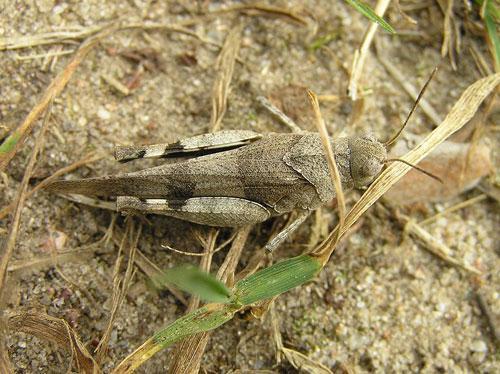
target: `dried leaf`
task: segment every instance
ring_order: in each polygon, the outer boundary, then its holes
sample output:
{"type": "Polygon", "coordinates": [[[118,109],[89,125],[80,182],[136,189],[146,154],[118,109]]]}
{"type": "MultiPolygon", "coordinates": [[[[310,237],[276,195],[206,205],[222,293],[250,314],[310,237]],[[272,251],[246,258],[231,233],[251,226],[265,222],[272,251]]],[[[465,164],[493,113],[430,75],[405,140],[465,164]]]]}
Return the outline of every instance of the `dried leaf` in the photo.
{"type": "Polygon", "coordinates": [[[8,327],[13,332],[23,332],[37,337],[40,339],[52,342],[56,344],[71,353],[76,360],[76,365],[79,371],[86,373],[101,373],[100,369],[75,332],[65,320],[53,317],[41,312],[22,312],[10,316],[8,320],[8,327]]]}
{"type": "MultiPolygon", "coordinates": [[[[490,156],[490,149],[485,145],[480,145],[469,152],[471,145],[446,141],[440,145],[428,156],[418,164],[419,167],[439,177],[443,182],[442,184],[435,180],[416,170],[411,170],[386,193],[384,197],[389,201],[397,205],[405,205],[422,202],[436,202],[449,199],[477,185],[481,177],[490,174],[492,167],[490,156]]],[[[391,151],[391,155],[398,156],[407,152],[407,142],[404,140],[397,143],[391,151]]],[[[414,137],[418,141],[420,137],[414,137]]]]}

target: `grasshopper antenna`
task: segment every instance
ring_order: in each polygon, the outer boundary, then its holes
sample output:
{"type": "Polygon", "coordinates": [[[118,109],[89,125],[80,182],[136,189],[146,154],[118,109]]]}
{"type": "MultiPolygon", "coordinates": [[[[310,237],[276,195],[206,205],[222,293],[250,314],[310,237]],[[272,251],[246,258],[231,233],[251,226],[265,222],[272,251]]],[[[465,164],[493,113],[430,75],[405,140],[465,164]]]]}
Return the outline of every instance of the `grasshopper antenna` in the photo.
{"type": "Polygon", "coordinates": [[[385,163],[396,162],[401,162],[411,167],[428,176],[434,179],[442,184],[444,184],[443,180],[437,176],[429,172],[424,169],[417,166],[409,162],[402,159],[395,158],[393,159],[387,159],[383,162],[385,163]]]}
{"type": "Polygon", "coordinates": [[[414,113],[419,103],[429,84],[434,77],[438,69],[437,65],[433,70],[431,74],[419,93],[417,98],[412,108],[403,124],[396,134],[388,141],[383,144],[387,147],[394,143],[399,137],[406,126],[413,113],[414,113]]]}

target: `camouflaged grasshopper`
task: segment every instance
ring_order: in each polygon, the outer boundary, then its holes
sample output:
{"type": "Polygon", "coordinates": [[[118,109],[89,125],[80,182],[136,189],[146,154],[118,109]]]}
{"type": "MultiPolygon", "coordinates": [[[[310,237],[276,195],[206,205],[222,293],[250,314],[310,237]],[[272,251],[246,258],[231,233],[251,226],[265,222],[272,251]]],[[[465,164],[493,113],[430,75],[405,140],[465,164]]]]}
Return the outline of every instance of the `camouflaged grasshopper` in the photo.
{"type": "MultiPolygon", "coordinates": [[[[265,248],[272,250],[303,222],[310,212],[335,198],[336,195],[319,133],[274,133],[263,135],[250,131],[235,130],[199,135],[170,144],[160,144],[145,146],[123,146],[115,148],[115,159],[121,162],[150,157],[169,157],[206,154],[185,160],[129,173],[77,180],[63,180],[52,183],[47,189],[57,192],[98,196],[116,196],[116,206],[118,211],[129,213],[151,213],[165,215],[204,225],[224,227],[237,227],[259,223],[272,217],[299,210],[298,218],[270,241],[265,248]]],[[[343,190],[368,186],[381,171],[387,158],[386,148],[371,135],[330,139],[341,178],[343,190]]]]}

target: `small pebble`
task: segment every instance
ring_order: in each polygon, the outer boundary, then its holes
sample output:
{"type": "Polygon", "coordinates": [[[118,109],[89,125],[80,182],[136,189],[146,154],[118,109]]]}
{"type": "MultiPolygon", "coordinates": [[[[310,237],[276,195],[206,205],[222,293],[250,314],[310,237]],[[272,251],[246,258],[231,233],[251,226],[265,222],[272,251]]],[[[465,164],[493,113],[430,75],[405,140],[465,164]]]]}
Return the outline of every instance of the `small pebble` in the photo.
{"type": "Polygon", "coordinates": [[[54,0],[36,0],[36,4],[38,8],[38,10],[42,13],[46,13],[50,11],[51,11],[54,6],[54,0]]]}
{"type": "Polygon", "coordinates": [[[487,345],[484,341],[480,340],[475,340],[475,341],[471,343],[470,347],[469,347],[471,351],[476,352],[487,352],[488,348],[487,349],[487,345]]]}
{"type": "Polygon", "coordinates": [[[111,117],[111,113],[108,111],[103,107],[99,107],[98,112],[97,110],[97,115],[100,119],[105,120],[109,120],[111,117]]]}

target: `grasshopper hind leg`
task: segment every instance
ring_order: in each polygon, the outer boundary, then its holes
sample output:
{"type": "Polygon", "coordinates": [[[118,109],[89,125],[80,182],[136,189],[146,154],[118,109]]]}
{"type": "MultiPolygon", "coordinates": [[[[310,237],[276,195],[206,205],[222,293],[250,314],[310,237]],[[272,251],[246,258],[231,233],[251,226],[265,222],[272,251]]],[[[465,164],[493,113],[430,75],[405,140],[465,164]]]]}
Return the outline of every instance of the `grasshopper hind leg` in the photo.
{"type": "Polygon", "coordinates": [[[117,210],[126,213],[146,213],[165,215],[204,225],[220,227],[238,227],[260,223],[270,218],[271,214],[267,208],[260,204],[246,199],[226,197],[197,197],[180,200],[152,199],[140,199],[135,197],[125,196],[117,197],[117,210]]]}

